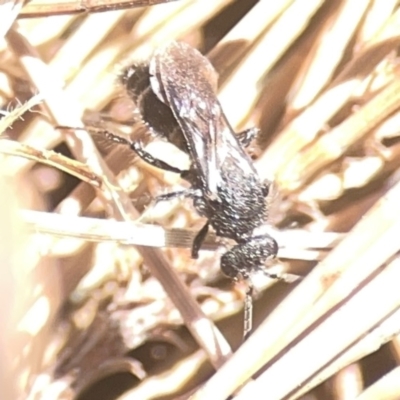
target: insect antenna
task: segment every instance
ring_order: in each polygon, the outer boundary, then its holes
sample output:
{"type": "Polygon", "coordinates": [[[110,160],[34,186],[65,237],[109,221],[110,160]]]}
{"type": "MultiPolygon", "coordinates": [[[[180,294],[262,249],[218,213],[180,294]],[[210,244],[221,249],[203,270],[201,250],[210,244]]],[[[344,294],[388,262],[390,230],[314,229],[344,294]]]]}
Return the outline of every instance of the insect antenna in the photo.
{"type": "Polygon", "coordinates": [[[295,274],[286,273],[278,273],[278,274],[267,272],[269,271],[263,271],[263,274],[269,278],[281,281],[288,283],[292,283],[300,279],[303,279],[303,277],[299,275],[295,274]]]}
{"type": "Polygon", "coordinates": [[[245,294],[244,307],[244,320],[243,337],[243,341],[246,341],[248,337],[249,337],[252,330],[253,305],[253,296],[254,288],[251,282],[247,281],[248,286],[245,294]]]}
{"type": "MultiPolygon", "coordinates": [[[[244,318],[243,337],[243,341],[246,341],[250,335],[252,330],[253,320],[253,301],[254,287],[250,280],[246,279],[247,287],[245,294],[244,305],[244,318]]],[[[292,283],[300,279],[303,279],[303,277],[299,275],[287,273],[271,273],[267,271],[263,270],[262,273],[266,276],[272,279],[282,281],[288,283],[292,283]]]]}

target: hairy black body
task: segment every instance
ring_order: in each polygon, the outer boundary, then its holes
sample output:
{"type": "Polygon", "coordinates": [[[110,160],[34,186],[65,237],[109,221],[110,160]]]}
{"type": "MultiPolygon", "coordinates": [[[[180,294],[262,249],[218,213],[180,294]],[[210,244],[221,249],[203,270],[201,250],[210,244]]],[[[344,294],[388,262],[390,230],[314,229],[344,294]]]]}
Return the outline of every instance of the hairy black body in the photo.
{"type": "Polygon", "coordinates": [[[191,165],[189,170],[183,171],[151,156],[138,142],[129,142],[112,134],[108,136],[116,142],[128,144],[143,159],[154,166],[178,173],[192,184],[190,190],[160,196],[157,200],[167,200],[179,196],[184,196],[193,199],[194,205],[199,214],[207,218],[207,222],[195,238],[191,255],[196,258],[210,224],[218,236],[232,239],[238,243],[221,257],[221,268],[224,274],[234,279],[241,277],[247,279],[253,271],[265,270],[265,261],[276,255],[278,247],[274,239],[267,234],[258,234],[267,219],[267,209],[265,199],[268,193],[269,185],[261,181],[249,157],[243,147],[251,141],[257,130],[251,129],[235,135],[226,118],[215,94],[217,87],[217,74],[207,58],[187,44],[174,42],[156,51],[149,65],[144,64],[127,69],[122,79],[128,91],[138,106],[142,118],[154,132],[165,137],[190,155],[191,165]]]}

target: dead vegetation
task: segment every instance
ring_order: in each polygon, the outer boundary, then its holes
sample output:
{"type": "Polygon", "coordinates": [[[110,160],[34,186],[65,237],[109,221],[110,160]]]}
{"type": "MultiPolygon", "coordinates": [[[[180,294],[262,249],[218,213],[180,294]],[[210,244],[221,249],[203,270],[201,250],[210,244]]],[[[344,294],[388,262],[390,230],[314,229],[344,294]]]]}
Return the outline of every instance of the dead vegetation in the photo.
{"type": "Polygon", "coordinates": [[[0,50],[0,99],[4,116],[0,123],[4,138],[0,143],[2,182],[1,232],[2,276],[0,291],[3,354],[1,399],[171,399],[182,398],[224,400],[234,392],[237,399],[324,399],[393,400],[400,398],[400,263],[400,182],[400,87],[398,59],[400,40],[400,9],[397,0],[283,0],[279,1],[183,0],[132,8],[133,1],[73,1],[60,3],[35,0],[24,6],[15,0],[0,6],[0,33],[5,37],[0,50]],[[207,54],[220,76],[219,99],[235,131],[258,125],[262,133],[250,150],[261,176],[274,182],[274,192],[269,200],[271,229],[280,246],[279,258],[270,264],[274,272],[305,275],[301,282],[290,285],[261,278],[255,281],[259,291],[255,309],[256,332],[241,347],[243,290],[219,273],[219,244],[211,234],[198,261],[190,258],[191,240],[203,222],[186,200],[148,207],[153,196],[185,185],[178,176],[150,167],[122,148],[110,145],[82,129],[89,125],[104,129],[117,129],[147,142],[150,150],[175,165],[188,162],[184,155],[167,142],[151,136],[118,83],[117,75],[125,65],[147,59],[156,47],[170,40],[184,40],[207,54]]]}

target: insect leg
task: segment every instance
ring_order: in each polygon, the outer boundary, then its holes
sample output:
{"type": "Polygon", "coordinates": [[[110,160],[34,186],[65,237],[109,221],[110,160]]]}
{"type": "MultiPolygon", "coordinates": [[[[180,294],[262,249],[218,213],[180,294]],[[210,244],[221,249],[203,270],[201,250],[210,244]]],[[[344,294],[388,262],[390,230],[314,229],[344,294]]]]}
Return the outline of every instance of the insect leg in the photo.
{"type": "Polygon", "coordinates": [[[176,173],[180,174],[184,172],[184,171],[169,164],[161,160],[154,158],[151,154],[144,150],[140,142],[131,142],[130,144],[130,148],[134,151],[135,151],[137,155],[149,164],[157,168],[176,173]]]}
{"type": "Polygon", "coordinates": [[[253,305],[253,286],[251,282],[247,280],[248,287],[245,294],[244,309],[244,320],[243,337],[243,341],[247,340],[250,334],[252,329],[253,305]]]}
{"type": "Polygon", "coordinates": [[[197,257],[198,259],[198,253],[205,238],[208,232],[209,227],[209,223],[207,220],[207,222],[198,233],[195,238],[193,242],[192,251],[192,258],[196,259],[197,257]]]}
{"type": "Polygon", "coordinates": [[[268,180],[264,180],[262,183],[262,190],[264,197],[267,197],[269,195],[270,187],[272,182],[268,180]]]}
{"type": "Polygon", "coordinates": [[[188,189],[186,190],[178,191],[164,194],[157,196],[155,200],[156,202],[157,203],[163,201],[168,201],[181,197],[190,198],[194,198],[198,196],[198,191],[194,189],[188,189]]]}
{"type": "Polygon", "coordinates": [[[102,133],[106,138],[115,142],[119,144],[123,144],[128,146],[141,158],[149,164],[157,168],[176,173],[181,174],[187,172],[185,171],[170,165],[167,163],[154,157],[149,153],[143,149],[142,144],[138,141],[131,141],[107,131],[102,131],[102,133]]]}
{"type": "Polygon", "coordinates": [[[251,142],[259,133],[259,129],[254,127],[245,130],[236,134],[238,139],[243,147],[248,147],[251,142]]]}

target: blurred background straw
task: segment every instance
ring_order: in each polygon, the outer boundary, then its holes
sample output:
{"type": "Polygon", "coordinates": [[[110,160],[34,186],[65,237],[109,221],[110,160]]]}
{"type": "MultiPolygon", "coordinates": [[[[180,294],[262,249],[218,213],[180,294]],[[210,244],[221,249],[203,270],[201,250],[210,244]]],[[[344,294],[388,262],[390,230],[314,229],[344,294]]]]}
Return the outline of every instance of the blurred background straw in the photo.
{"type": "Polygon", "coordinates": [[[400,7],[396,0],[284,0],[277,2],[258,0],[177,0],[164,3],[160,0],[109,0],[29,1],[7,0],[0,5],[1,200],[0,283],[0,399],[204,399],[223,400],[233,394],[237,399],[394,400],[400,398],[400,270],[399,265],[400,205],[400,91],[398,57],[400,42],[400,7]],[[270,230],[279,243],[279,257],[268,265],[272,272],[303,276],[292,285],[257,276],[253,335],[242,346],[244,288],[221,275],[218,260],[224,248],[211,232],[197,261],[190,258],[191,241],[203,222],[188,200],[151,205],[154,196],[186,186],[179,176],[150,167],[126,149],[106,141],[95,129],[107,129],[141,139],[151,153],[180,168],[188,163],[187,156],[165,140],[150,133],[117,78],[126,65],[147,60],[157,47],[171,40],[186,41],[209,57],[219,75],[219,99],[235,131],[257,125],[261,134],[248,149],[262,178],[273,181],[273,193],[268,197],[270,230]]]}

